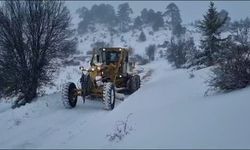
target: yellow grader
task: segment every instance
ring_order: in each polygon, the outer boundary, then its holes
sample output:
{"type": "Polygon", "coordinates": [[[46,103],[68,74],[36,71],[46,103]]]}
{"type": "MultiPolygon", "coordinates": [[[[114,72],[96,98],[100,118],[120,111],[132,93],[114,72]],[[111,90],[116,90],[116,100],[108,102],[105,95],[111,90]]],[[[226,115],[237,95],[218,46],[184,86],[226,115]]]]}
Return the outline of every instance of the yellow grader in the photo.
{"type": "Polygon", "coordinates": [[[84,103],[86,96],[96,97],[97,99],[101,99],[105,106],[105,109],[110,110],[114,109],[116,97],[116,93],[121,92],[125,92],[131,94],[140,88],[140,76],[134,72],[134,63],[129,62],[129,49],[123,48],[100,48],[98,49],[94,49],[89,69],[85,69],[84,67],[80,67],[82,74],[80,81],[81,88],[77,88],[75,84],[71,82],[67,83],[63,86],[62,93],[62,102],[66,108],[74,108],[76,105],[78,96],[82,96],[84,103]]]}

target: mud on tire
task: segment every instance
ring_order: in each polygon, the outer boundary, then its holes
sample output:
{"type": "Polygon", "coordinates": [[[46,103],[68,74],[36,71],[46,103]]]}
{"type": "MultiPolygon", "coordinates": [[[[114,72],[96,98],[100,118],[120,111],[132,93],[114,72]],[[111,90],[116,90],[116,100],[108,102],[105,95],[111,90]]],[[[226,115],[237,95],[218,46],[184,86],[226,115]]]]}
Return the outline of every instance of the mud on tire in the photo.
{"type": "Polygon", "coordinates": [[[105,83],[103,87],[103,101],[105,105],[105,109],[109,110],[113,110],[113,109],[115,105],[115,97],[116,99],[115,94],[115,88],[113,84],[114,83],[109,82],[107,83],[105,83]]]}
{"type": "Polygon", "coordinates": [[[74,96],[74,93],[76,89],[76,85],[74,83],[70,82],[65,84],[64,83],[62,90],[62,97],[61,99],[65,108],[74,108],[76,106],[77,100],[77,96],[74,96]]]}

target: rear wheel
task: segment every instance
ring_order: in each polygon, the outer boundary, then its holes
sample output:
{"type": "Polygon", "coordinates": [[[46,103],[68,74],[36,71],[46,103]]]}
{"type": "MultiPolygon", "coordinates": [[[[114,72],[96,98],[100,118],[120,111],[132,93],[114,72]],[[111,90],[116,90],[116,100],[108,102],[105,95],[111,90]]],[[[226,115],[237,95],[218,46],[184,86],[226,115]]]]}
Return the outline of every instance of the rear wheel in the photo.
{"type": "Polygon", "coordinates": [[[105,109],[109,110],[113,110],[113,109],[115,105],[115,97],[116,99],[115,94],[115,88],[113,84],[114,83],[109,82],[107,83],[105,83],[103,89],[103,101],[105,105],[105,109]]]}
{"type": "Polygon", "coordinates": [[[66,83],[63,87],[62,92],[62,100],[63,104],[65,107],[66,108],[74,108],[76,106],[77,100],[76,89],[77,89],[75,84],[71,82],[68,82],[70,83],[66,83]]]}
{"type": "Polygon", "coordinates": [[[135,75],[136,80],[135,78],[136,85],[136,90],[138,90],[140,88],[141,84],[140,76],[139,75],[135,75]]]}
{"type": "Polygon", "coordinates": [[[130,93],[131,94],[135,92],[135,91],[139,89],[141,84],[140,77],[139,75],[133,75],[135,76],[131,76],[131,77],[128,81],[128,89],[130,93]]]}

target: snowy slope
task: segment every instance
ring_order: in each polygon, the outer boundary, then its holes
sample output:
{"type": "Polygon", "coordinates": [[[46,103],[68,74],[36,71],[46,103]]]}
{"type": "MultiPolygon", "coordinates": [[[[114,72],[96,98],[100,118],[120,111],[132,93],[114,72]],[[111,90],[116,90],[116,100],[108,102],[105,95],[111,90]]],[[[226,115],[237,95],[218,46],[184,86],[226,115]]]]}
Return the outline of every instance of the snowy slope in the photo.
{"type": "MultiPolygon", "coordinates": [[[[88,51],[92,51],[93,45],[97,42],[104,42],[111,47],[122,47],[133,48],[134,50],[133,54],[137,54],[146,58],[145,50],[148,46],[153,44],[156,45],[156,51],[155,58],[156,60],[160,59],[159,51],[165,52],[166,48],[160,47],[165,41],[170,41],[171,37],[171,30],[164,28],[160,28],[159,31],[155,31],[153,32],[151,27],[144,27],[143,30],[146,36],[146,41],[140,43],[138,40],[141,31],[136,29],[125,33],[116,33],[111,37],[110,32],[104,25],[95,24],[95,31],[86,33],[82,35],[78,35],[77,38],[78,38],[77,53],[73,55],[66,59],[60,60],[62,59],[57,59],[60,65],[62,61],[68,60],[68,61],[72,60],[76,61],[80,63],[80,65],[66,65],[58,66],[58,70],[54,77],[53,81],[54,85],[40,88],[39,90],[45,95],[60,92],[60,89],[63,84],[70,81],[73,82],[78,83],[81,73],[78,66],[84,66],[85,68],[89,68],[89,62],[91,55],[87,54],[88,51]],[[80,58],[87,57],[87,60],[82,59],[80,58]]],[[[194,37],[195,44],[199,47],[200,34],[196,32],[194,27],[189,25],[185,25],[187,28],[187,32],[186,37],[194,37]]]]}
{"type": "Polygon", "coordinates": [[[86,54],[87,51],[92,50],[92,45],[96,42],[104,42],[114,47],[131,47],[135,50],[135,54],[145,55],[145,48],[152,44],[159,45],[163,44],[163,42],[169,40],[171,36],[171,31],[166,29],[161,29],[158,31],[153,32],[151,27],[147,27],[143,28],[143,32],[145,33],[146,37],[146,41],[144,42],[139,42],[138,39],[141,32],[142,31],[136,30],[132,30],[128,32],[124,33],[117,33],[112,36],[111,37],[110,33],[107,28],[100,25],[96,25],[96,31],[89,33],[87,33],[78,37],[79,41],[78,50],[81,53],[86,54]]]}
{"type": "MultiPolygon", "coordinates": [[[[57,93],[41,97],[35,102],[14,110],[8,109],[9,104],[1,102],[0,107],[0,148],[250,148],[250,122],[248,114],[250,113],[249,104],[250,88],[247,88],[226,94],[220,94],[204,97],[204,92],[208,89],[204,82],[209,73],[208,69],[199,70],[194,73],[195,77],[190,79],[187,70],[174,70],[169,66],[165,60],[160,60],[144,66],[145,73],[152,69],[153,73],[149,80],[135,93],[128,97],[123,101],[117,100],[117,104],[113,111],[104,111],[102,102],[96,101],[87,101],[83,105],[80,97],[76,108],[68,110],[64,109],[60,100],[60,93],[57,93]],[[109,141],[108,135],[114,135],[116,127],[121,121],[125,121],[128,116],[127,127],[128,134],[120,140],[109,141]]],[[[141,74],[141,77],[145,75],[141,74]]]]}
{"type": "MultiPolygon", "coordinates": [[[[96,25],[96,32],[87,33],[78,37],[78,45],[77,49],[78,53],[64,60],[56,60],[60,62],[67,60],[74,60],[74,57],[82,58],[80,57],[87,57],[87,60],[75,60],[80,62],[80,65],[72,65],[60,66],[57,72],[54,77],[53,81],[54,85],[46,87],[41,88],[44,94],[52,94],[60,91],[61,86],[66,82],[70,82],[69,81],[77,83],[79,81],[81,73],[78,66],[84,66],[85,68],[89,68],[89,62],[91,55],[86,55],[87,51],[92,51],[92,47],[95,42],[103,42],[107,43],[111,47],[125,47],[129,48],[130,47],[134,49],[134,54],[138,54],[145,57],[145,50],[149,45],[154,44],[157,46],[162,44],[166,41],[170,39],[171,33],[169,30],[162,29],[158,31],[153,34],[149,34],[152,33],[152,28],[148,27],[144,28],[144,32],[147,38],[147,40],[143,42],[138,42],[138,38],[141,32],[142,31],[136,30],[130,31],[126,33],[120,34],[114,34],[112,39],[109,32],[105,26],[100,25],[96,25]]],[[[159,59],[159,50],[166,50],[162,48],[156,48],[156,59],[159,59]]]]}

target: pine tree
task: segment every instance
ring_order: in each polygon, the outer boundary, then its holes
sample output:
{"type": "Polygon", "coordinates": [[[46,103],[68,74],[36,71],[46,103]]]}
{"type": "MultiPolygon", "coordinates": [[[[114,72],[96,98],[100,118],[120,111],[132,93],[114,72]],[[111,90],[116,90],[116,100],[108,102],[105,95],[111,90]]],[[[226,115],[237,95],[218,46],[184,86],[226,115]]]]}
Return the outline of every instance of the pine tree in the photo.
{"type": "Polygon", "coordinates": [[[154,18],[154,22],[152,27],[154,31],[158,31],[159,29],[159,28],[164,26],[164,21],[162,17],[162,13],[158,11],[158,12],[155,13],[154,18]]]}
{"type": "Polygon", "coordinates": [[[186,56],[185,41],[182,40],[174,37],[172,37],[169,45],[166,52],[166,56],[168,61],[173,64],[173,66],[177,68],[181,68],[186,62],[187,61],[186,56]]]}
{"type": "Polygon", "coordinates": [[[141,31],[138,41],[142,42],[146,41],[146,36],[144,32],[142,31],[141,31]]]}
{"type": "Polygon", "coordinates": [[[232,90],[240,88],[243,88],[250,84],[250,42],[249,38],[250,30],[250,19],[246,17],[246,19],[234,22],[232,24],[230,29],[231,35],[223,44],[223,49],[224,49],[220,56],[221,60],[212,71],[215,75],[210,79],[209,80],[209,85],[218,90],[229,91],[227,90],[232,90]]]}
{"type": "Polygon", "coordinates": [[[140,17],[143,23],[143,24],[151,26],[154,31],[157,31],[159,28],[164,26],[164,21],[162,16],[163,16],[161,12],[157,11],[159,12],[156,12],[152,9],[147,10],[145,7],[141,12],[141,16],[140,17]]]}
{"type": "Polygon", "coordinates": [[[104,24],[110,26],[114,27],[113,26],[117,25],[117,20],[114,7],[112,5],[108,4],[102,4],[98,5],[93,5],[90,11],[89,16],[88,16],[93,24],[98,23],[104,24]]]}
{"type": "Polygon", "coordinates": [[[120,31],[125,32],[129,29],[128,26],[129,28],[129,24],[131,21],[130,14],[134,13],[133,12],[131,8],[130,8],[128,3],[122,3],[124,4],[120,4],[118,7],[118,14],[117,16],[119,21],[120,27],[119,26],[120,30],[120,31]]]}
{"type": "Polygon", "coordinates": [[[166,8],[166,13],[165,11],[164,15],[169,17],[168,21],[167,19],[166,22],[166,23],[171,25],[171,27],[173,27],[178,24],[181,24],[182,22],[182,20],[180,16],[180,12],[179,9],[175,3],[170,3],[166,8]]]}
{"type": "Polygon", "coordinates": [[[95,29],[95,27],[94,25],[98,23],[99,24],[103,24],[107,26],[108,27],[112,27],[117,26],[118,20],[117,22],[117,17],[115,13],[115,10],[113,6],[108,4],[104,4],[96,5],[96,4],[92,6],[90,10],[88,8],[84,7],[81,8],[76,11],[76,12],[79,16],[80,20],[81,19],[78,25],[78,29],[77,30],[79,34],[83,34],[87,32],[88,32],[89,28],[91,30],[95,29]]]}
{"type": "Polygon", "coordinates": [[[154,61],[155,57],[156,47],[155,45],[149,45],[146,49],[146,55],[148,56],[149,60],[150,61],[154,61]]]}
{"type": "Polygon", "coordinates": [[[166,55],[166,58],[174,67],[179,68],[188,68],[194,65],[195,63],[195,58],[197,51],[197,50],[195,46],[194,41],[192,37],[186,38],[177,38],[176,36],[172,36],[170,42],[168,43],[166,43],[167,48],[165,52],[166,52],[165,57],[166,55]]]}
{"type": "Polygon", "coordinates": [[[141,29],[143,24],[142,20],[140,16],[137,16],[134,21],[134,26],[133,24],[134,28],[135,29],[141,29]]]}
{"type": "Polygon", "coordinates": [[[91,23],[90,12],[88,9],[89,8],[83,7],[78,9],[77,9],[76,13],[80,16],[78,17],[82,20],[78,23],[78,27],[77,30],[79,34],[83,34],[87,32],[89,24],[91,23]]]}
{"type": "Polygon", "coordinates": [[[164,14],[165,17],[167,17],[166,24],[169,25],[171,30],[172,30],[172,34],[178,37],[179,37],[183,34],[184,34],[186,29],[181,25],[182,21],[180,14],[180,10],[179,9],[175,3],[170,3],[166,8],[166,12],[164,14]]]}
{"type": "Polygon", "coordinates": [[[227,51],[223,58],[224,61],[220,62],[216,67],[212,69],[213,75],[211,79],[209,79],[209,85],[215,88],[215,89],[225,91],[237,89],[246,87],[250,82],[250,60],[249,56],[250,54],[250,50],[249,46],[245,45],[239,45],[233,42],[233,41],[229,41],[226,49],[227,51]]]}
{"type": "Polygon", "coordinates": [[[209,66],[214,65],[218,60],[220,52],[220,49],[222,49],[221,45],[222,43],[225,39],[220,38],[221,32],[220,28],[224,26],[226,19],[227,21],[227,16],[223,18],[223,21],[219,16],[219,14],[216,9],[213,2],[210,2],[210,5],[206,15],[202,16],[205,18],[199,22],[198,27],[202,33],[203,38],[201,40],[201,48],[203,51],[202,56],[201,54],[202,59],[201,60],[204,65],[209,66]]]}

